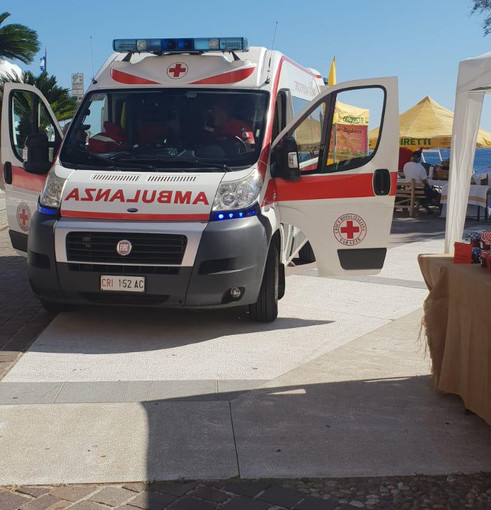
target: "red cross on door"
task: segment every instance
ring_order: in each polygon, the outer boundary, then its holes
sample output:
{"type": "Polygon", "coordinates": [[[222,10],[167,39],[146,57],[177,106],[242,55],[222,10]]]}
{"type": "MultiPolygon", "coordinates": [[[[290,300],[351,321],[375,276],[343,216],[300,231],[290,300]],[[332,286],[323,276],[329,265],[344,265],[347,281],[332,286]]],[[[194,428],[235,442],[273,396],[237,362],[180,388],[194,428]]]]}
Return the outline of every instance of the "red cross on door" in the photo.
{"type": "Polygon", "coordinates": [[[353,221],[350,220],[346,222],[346,226],[341,227],[340,231],[342,234],[346,234],[348,240],[349,239],[353,239],[355,233],[356,233],[360,232],[360,228],[358,226],[354,226],[353,221]]]}
{"type": "Polygon", "coordinates": [[[187,73],[188,69],[187,65],[183,63],[175,63],[168,67],[167,72],[168,76],[174,79],[176,79],[181,78],[181,74],[183,76],[187,73]]]}
{"type": "Polygon", "coordinates": [[[25,208],[22,208],[19,216],[21,223],[23,226],[27,226],[29,219],[29,217],[25,208]]]}
{"type": "Polygon", "coordinates": [[[359,244],[365,239],[367,232],[367,225],[363,218],[354,213],[347,213],[336,219],[333,228],[334,235],[338,242],[346,246],[354,246],[359,244]]]}

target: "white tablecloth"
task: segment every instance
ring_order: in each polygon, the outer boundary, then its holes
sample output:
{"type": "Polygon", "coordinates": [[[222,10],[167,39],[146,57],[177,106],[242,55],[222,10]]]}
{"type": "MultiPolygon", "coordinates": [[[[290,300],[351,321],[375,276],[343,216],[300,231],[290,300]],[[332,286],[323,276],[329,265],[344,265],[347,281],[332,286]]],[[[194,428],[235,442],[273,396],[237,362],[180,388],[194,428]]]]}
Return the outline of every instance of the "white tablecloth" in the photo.
{"type": "MultiPolygon", "coordinates": [[[[488,217],[491,217],[491,209],[488,205],[488,193],[491,188],[489,185],[471,185],[470,188],[467,212],[467,216],[475,218],[480,217],[480,219],[484,219],[486,210],[484,209],[488,207],[488,217]]],[[[446,217],[446,213],[448,196],[448,181],[444,180],[434,180],[428,179],[429,185],[434,186],[441,194],[441,198],[442,210],[441,217],[446,217]]],[[[397,184],[404,184],[410,182],[408,179],[398,177],[397,184]]]]}
{"type": "MultiPolygon", "coordinates": [[[[487,212],[487,217],[489,217],[491,212],[488,205],[488,197],[489,185],[471,185],[470,187],[466,217],[485,219],[487,212]]],[[[446,213],[448,196],[448,183],[442,187],[441,202],[443,206],[442,208],[441,217],[446,217],[446,213]]]]}
{"type": "MultiPolygon", "coordinates": [[[[474,205],[483,207],[487,207],[487,199],[488,189],[489,189],[488,185],[471,185],[469,194],[468,203],[470,205],[474,205]]],[[[448,196],[448,184],[445,184],[442,188],[442,192],[441,201],[443,204],[447,202],[448,196]]]]}

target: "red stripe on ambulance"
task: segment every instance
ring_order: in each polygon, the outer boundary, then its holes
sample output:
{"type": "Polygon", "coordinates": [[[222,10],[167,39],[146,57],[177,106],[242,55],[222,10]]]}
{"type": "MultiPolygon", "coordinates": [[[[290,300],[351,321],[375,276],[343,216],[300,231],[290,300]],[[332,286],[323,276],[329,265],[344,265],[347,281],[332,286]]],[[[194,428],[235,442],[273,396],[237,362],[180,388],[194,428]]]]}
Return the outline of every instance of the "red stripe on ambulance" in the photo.
{"type": "Polygon", "coordinates": [[[14,187],[21,188],[32,191],[41,192],[44,186],[47,175],[40,175],[27,173],[22,167],[12,166],[12,186],[14,187]]]}
{"type": "MultiPolygon", "coordinates": [[[[373,176],[370,172],[366,174],[328,175],[324,174],[310,177],[304,175],[299,181],[289,181],[279,178],[271,179],[268,184],[263,203],[271,203],[279,201],[292,201],[307,200],[330,199],[340,199],[374,197],[375,193],[373,187],[373,176]]],[[[397,172],[391,173],[391,182],[392,182],[390,195],[394,195],[396,189],[395,184],[397,180],[397,172]]]]}
{"type": "Polygon", "coordinates": [[[197,81],[191,83],[192,85],[205,84],[226,84],[235,83],[244,80],[250,76],[255,70],[255,66],[249,68],[236,70],[231,72],[225,73],[207,78],[197,81]]]}
{"type": "Polygon", "coordinates": [[[111,68],[110,72],[113,80],[125,84],[159,84],[157,82],[143,78],[111,68]]]}

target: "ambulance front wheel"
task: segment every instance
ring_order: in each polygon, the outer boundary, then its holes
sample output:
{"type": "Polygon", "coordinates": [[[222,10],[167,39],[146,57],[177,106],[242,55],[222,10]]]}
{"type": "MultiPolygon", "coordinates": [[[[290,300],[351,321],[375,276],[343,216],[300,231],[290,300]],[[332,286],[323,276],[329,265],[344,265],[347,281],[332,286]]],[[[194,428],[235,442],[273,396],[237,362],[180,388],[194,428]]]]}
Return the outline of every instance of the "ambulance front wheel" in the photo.
{"type": "Polygon", "coordinates": [[[277,244],[273,242],[270,247],[268,254],[265,268],[258,298],[256,303],[249,305],[250,318],[254,321],[261,322],[272,322],[277,318],[278,312],[279,286],[280,267],[279,260],[279,253],[277,244]]]}
{"type": "Polygon", "coordinates": [[[50,313],[57,314],[66,311],[70,310],[70,306],[64,303],[61,303],[48,300],[44,299],[41,298],[40,301],[42,306],[46,311],[50,313]]]}

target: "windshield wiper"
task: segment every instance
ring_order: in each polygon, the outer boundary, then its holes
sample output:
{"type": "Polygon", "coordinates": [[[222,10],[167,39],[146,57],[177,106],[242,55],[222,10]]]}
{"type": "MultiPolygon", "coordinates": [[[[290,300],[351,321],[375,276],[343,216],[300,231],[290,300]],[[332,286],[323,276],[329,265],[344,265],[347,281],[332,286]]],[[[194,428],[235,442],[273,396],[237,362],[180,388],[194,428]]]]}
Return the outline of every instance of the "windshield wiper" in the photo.
{"type": "Polygon", "coordinates": [[[181,160],[177,159],[169,160],[137,158],[122,158],[117,157],[117,163],[123,162],[129,164],[130,161],[134,161],[138,163],[143,162],[152,164],[156,168],[168,168],[170,169],[174,167],[191,169],[195,168],[206,169],[219,169],[226,172],[233,171],[233,169],[224,163],[216,164],[218,163],[209,163],[193,160],[181,160]]]}
{"type": "Polygon", "coordinates": [[[216,168],[226,172],[230,172],[234,170],[233,169],[224,163],[216,164],[218,163],[211,163],[213,164],[197,161],[192,161],[194,162],[189,162],[199,168],[216,168]]]}
{"type": "Polygon", "coordinates": [[[76,168],[80,166],[90,168],[93,166],[88,163],[91,160],[99,162],[104,164],[105,168],[118,169],[119,167],[123,167],[128,169],[143,170],[155,170],[155,167],[149,164],[145,164],[137,162],[128,162],[119,160],[116,162],[102,156],[97,155],[78,147],[69,147],[68,150],[72,152],[77,152],[81,154],[86,158],[87,162],[70,163],[76,168]]]}

